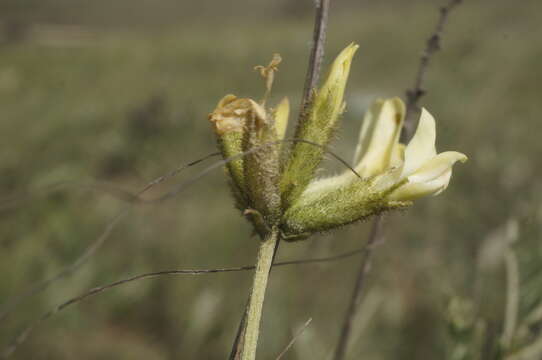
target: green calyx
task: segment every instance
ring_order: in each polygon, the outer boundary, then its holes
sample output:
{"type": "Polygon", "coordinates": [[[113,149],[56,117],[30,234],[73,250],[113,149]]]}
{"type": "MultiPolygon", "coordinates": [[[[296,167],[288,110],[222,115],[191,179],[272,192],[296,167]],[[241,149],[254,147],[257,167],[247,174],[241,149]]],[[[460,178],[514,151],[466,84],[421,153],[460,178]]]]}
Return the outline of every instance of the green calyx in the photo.
{"type": "Polygon", "coordinates": [[[247,119],[245,132],[243,142],[243,151],[248,152],[253,149],[260,148],[260,150],[248,153],[245,157],[243,166],[246,191],[250,207],[261,214],[270,228],[279,221],[281,213],[281,199],[279,189],[279,152],[277,146],[277,134],[273,123],[266,113],[264,109],[257,104],[252,102],[253,109],[247,119]]]}
{"type": "Polygon", "coordinates": [[[408,202],[390,202],[387,198],[389,191],[375,191],[372,185],[372,181],[355,178],[346,183],[328,186],[320,190],[312,190],[313,186],[309,186],[297,202],[285,212],[281,225],[281,229],[285,236],[294,238],[309,233],[323,232],[355,222],[363,220],[369,217],[389,210],[406,208],[412,204],[408,202]]]}

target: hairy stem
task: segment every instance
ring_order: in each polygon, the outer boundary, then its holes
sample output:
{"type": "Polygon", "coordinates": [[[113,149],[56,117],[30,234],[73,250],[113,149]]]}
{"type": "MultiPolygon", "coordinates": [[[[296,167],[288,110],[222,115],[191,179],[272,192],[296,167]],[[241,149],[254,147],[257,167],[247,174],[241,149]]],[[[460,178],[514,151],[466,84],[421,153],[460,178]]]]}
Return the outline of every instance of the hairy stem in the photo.
{"type": "Polygon", "coordinates": [[[242,360],[254,360],[256,357],[256,352],[258,340],[263,307],[267,285],[274,256],[277,243],[279,239],[278,229],[273,229],[260,245],[253,282],[248,308],[246,322],[246,328],[242,348],[242,360]]]}

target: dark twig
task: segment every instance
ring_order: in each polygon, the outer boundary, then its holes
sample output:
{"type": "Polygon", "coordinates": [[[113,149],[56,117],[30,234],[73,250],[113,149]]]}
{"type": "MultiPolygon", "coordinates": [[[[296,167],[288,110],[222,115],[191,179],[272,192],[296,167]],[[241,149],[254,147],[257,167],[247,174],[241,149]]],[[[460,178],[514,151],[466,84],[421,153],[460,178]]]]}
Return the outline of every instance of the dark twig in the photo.
{"type": "MultiPolygon", "coordinates": [[[[255,269],[254,265],[236,267],[207,269],[194,269],[170,270],[146,273],[134,276],[114,282],[104,286],[95,287],[84,293],[68,300],[58,305],[51,310],[45,313],[39,318],[24,329],[6,349],[2,353],[2,358],[5,359],[11,356],[18,346],[22,344],[34,329],[38,327],[43,322],[69,306],[73,305],[93,296],[115,287],[127,284],[138,280],[154,278],[167,275],[196,275],[231,272],[247,271],[255,269]]],[[[322,263],[336,261],[348,258],[364,252],[366,249],[357,249],[333,256],[319,258],[296,260],[280,262],[273,265],[274,267],[283,266],[322,263]]]]}
{"type": "MultiPolygon", "coordinates": [[[[440,8],[440,16],[436,26],[432,34],[426,42],[426,47],[421,57],[413,88],[406,91],[406,113],[403,131],[401,135],[403,142],[411,138],[414,131],[415,125],[414,117],[419,111],[418,103],[420,99],[426,92],[423,88],[424,81],[432,55],[440,49],[440,41],[449,15],[452,9],[461,3],[464,0],[450,0],[446,5],[440,8]]],[[[336,360],[343,360],[346,354],[351,331],[352,323],[358,313],[364,289],[365,277],[369,270],[373,249],[382,237],[383,219],[382,215],[378,215],[374,220],[369,238],[366,245],[367,248],[365,254],[362,258],[360,267],[350,302],[344,318],[341,331],[333,359],[336,360]]]]}
{"type": "Polygon", "coordinates": [[[289,350],[294,344],[304,331],[310,324],[312,320],[310,317],[296,333],[292,339],[287,345],[283,351],[277,356],[276,360],[280,360],[289,350]]]}
{"type": "Polygon", "coordinates": [[[365,276],[368,272],[370,267],[370,262],[373,250],[375,246],[381,238],[382,234],[383,216],[378,216],[374,222],[366,246],[365,244],[363,255],[360,261],[360,268],[355,283],[352,295],[343,323],[341,332],[334,356],[334,360],[343,359],[345,356],[351,332],[353,322],[358,312],[361,302],[365,281],[365,276]]]}
{"type": "Polygon", "coordinates": [[[405,139],[409,139],[413,133],[416,124],[414,118],[420,111],[418,103],[421,98],[427,93],[423,86],[432,56],[441,49],[441,38],[450,13],[455,7],[461,4],[463,0],[451,0],[445,6],[440,7],[440,15],[435,28],[431,36],[427,39],[425,48],[422,53],[416,74],[413,88],[406,90],[406,119],[402,136],[405,139]]]}
{"type": "Polygon", "coordinates": [[[324,56],[324,48],[326,37],[330,0],[316,0],[316,9],[312,45],[306,77],[303,95],[301,105],[301,113],[303,113],[307,105],[309,104],[312,92],[317,86],[324,56]]]}

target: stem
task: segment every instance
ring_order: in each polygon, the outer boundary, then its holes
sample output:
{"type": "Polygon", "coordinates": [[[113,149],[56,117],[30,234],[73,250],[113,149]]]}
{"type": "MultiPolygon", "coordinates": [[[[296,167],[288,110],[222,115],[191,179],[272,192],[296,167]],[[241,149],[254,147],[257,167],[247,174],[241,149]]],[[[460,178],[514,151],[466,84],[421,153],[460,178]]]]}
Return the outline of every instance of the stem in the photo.
{"type": "Polygon", "coordinates": [[[382,235],[383,216],[379,215],[375,220],[367,244],[365,245],[363,257],[360,262],[361,263],[360,267],[348,308],[346,312],[338,342],[333,359],[336,360],[343,360],[346,354],[350,337],[352,326],[358,312],[361,303],[364,287],[366,275],[370,267],[371,258],[373,249],[380,240],[382,235]]]}
{"type": "MultiPolygon", "coordinates": [[[[310,100],[311,92],[316,88],[318,81],[324,54],[324,49],[327,27],[328,14],[331,0],[316,0],[316,6],[315,19],[313,35],[313,40],[302,99],[299,117],[304,116],[306,108],[310,100]]],[[[244,341],[246,338],[246,332],[247,315],[249,310],[247,306],[240,322],[229,359],[230,360],[236,360],[245,359],[241,352],[245,348],[244,341]]],[[[280,241],[277,234],[274,235],[278,238],[274,240],[276,243],[274,254],[280,241]]],[[[302,141],[306,142],[308,140],[296,139],[296,141],[302,141]]],[[[248,303],[252,303],[251,298],[248,303]]],[[[266,275],[269,276],[269,270],[266,275]]],[[[258,264],[261,262],[258,259],[258,264]]]]}
{"type": "Polygon", "coordinates": [[[408,141],[414,132],[416,123],[414,117],[419,114],[420,110],[418,103],[420,99],[427,93],[423,86],[432,56],[441,49],[441,40],[450,12],[457,6],[461,4],[463,0],[449,0],[448,3],[440,8],[440,15],[435,28],[432,34],[426,41],[426,46],[423,51],[421,56],[414,83],[413,88],[406,91],[407,108],[404,125],[404,130],[401,136],[401,140],[405,143],[408,141]]]}
{"type": "Polygon", "coordinates": [[[324,55],[324,48],[326,37],[330,0],[317,0],[313,34],[313,42],[311,50],[302,99],[300,116],[302,117],[311,99],[311,93],[317,86],[324,55]]]}
{"type": "Polygon", "coordinates": [[[278,229],[273,229],[267,236],[261,244],[259,249],[255,272],[253,280],[253,286],[251,291],[246,320],[246,328],[242,348],[242,360],[255,360],[264,300],[271,268],[277,243],[279,239],[278,229]]]}

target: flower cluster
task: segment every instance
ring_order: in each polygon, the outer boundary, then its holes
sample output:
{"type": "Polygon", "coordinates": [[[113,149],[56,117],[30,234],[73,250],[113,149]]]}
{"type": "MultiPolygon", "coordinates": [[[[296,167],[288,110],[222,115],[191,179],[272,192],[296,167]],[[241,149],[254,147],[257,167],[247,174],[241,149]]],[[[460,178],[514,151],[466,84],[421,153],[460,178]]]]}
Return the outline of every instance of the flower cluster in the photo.
{"type": "Polygon", "coordinates": [[[208,117],[213,124],[223,158],[234,158],[227,165],[227,172],[237,205],[249,219],[262,238],[273,228],[279,229],[283,238],[289,240],[304,238],[315,232],[325,231],[375,215],[388,210],[408,207],[414,199],[441,193],[449,184],[454,163],[467,161],[466,155],[451,150],[437,155],[435,146],[436,134],[434,117],[426,110],[422,109],[417,129],[407,146],[399,142],[405,116],[405,104],[398,98],[377,100],[365,114],[354,158],[354,169],[328,178],[317,178],[316,173],[325,153],[325,148],[332,139],[345,105],[343,98],[352,59],[359,46],[351,44],[340,53],[333,63],[324,85],[313,94],[308,108],[300,117],[291,145],[287,148],[280,140],[284,140],[289,114],[289,104],[287,99],[282,100],[274,110],[266,109],[266,103],[281,56],[276,55],[267,67],[257,67],[266,82],[267,91],[262,102],[227,94],[208,117]]]}

